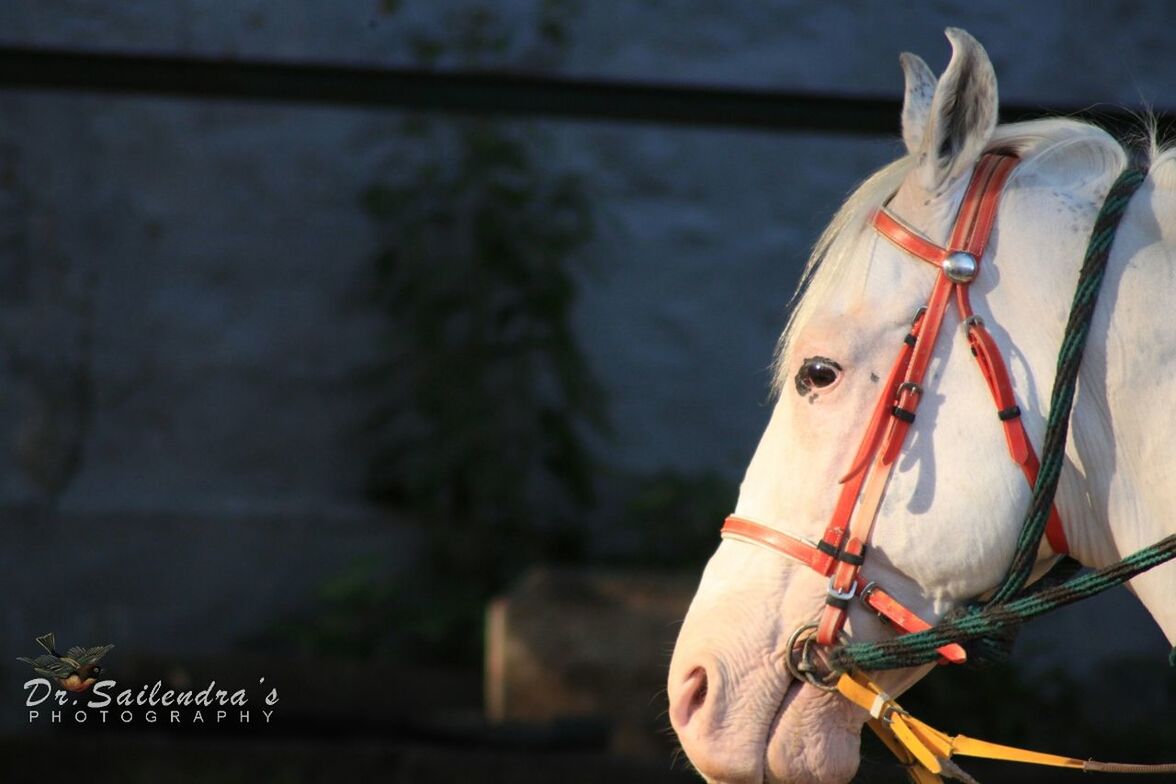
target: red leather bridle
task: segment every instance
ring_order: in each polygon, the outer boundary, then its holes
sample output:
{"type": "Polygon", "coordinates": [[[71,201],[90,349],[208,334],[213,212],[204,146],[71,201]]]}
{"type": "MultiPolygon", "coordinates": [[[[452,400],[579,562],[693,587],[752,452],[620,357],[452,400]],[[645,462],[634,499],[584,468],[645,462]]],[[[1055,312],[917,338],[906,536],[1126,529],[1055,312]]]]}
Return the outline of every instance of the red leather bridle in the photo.
{"type": "MultiPolygon", "coordinates": [[[[923,384],[949,304],[953,298],[972,353],[993,398],[1010,456],[1033,488],[1039,468],[1038,457],[1025,430],[1003,357],[981,318],[972,312],[968,287],[976,277],[994,225],[1003,187],[1019,158],[1006,153],[987,153],[977,161],[946,248],[935,244],[882,207],[872,217],[873,228],[897,247],[940,270],[926,305],[919,310],[882,389],[862,439],[846,473],[840,480],[841,489],[831,520],[817,543],[733,515],[726,519],[721,536],[765,546],[799,562],[829,578],[826,602],[815,628],[815,643],[826,647],[835,643],[843,630],[850,601],[857,596],[872,610],[906,633],[922,631],[930,625],[861,573],[869,538],[888,481],[922,397],[923,384]]],[[[1066,554],[1069,549],[1056,507],[1052,509],[1046,532],[1047,542],[1055,554],[1066,554]]],[[[962,663],[967,656],[959,645],[951,644],[938,649],[943,662],[962,663]]]]}

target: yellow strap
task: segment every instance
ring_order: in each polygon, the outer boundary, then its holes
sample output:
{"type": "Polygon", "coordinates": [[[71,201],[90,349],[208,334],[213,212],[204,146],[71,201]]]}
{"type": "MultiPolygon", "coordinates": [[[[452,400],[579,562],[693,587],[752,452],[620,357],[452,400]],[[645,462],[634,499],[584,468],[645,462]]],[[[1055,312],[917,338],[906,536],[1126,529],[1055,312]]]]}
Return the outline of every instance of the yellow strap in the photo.
{"type": "Polygon", "coordinates": [[[859,673],[841,675],[835,687],[846,699],[871,713],[872,718],[885,720],[883,715],[874,715],[879,712],[872,709],[877,699],[881,698],[884,704],[898,710],[897,705],[873,683],[859,673]]]}
{"type": "Polygon", "coordinates": [[[911,716],[895,701],[861,673],[842,674],[836,686],[843,696],[871,713],[870,726],[911,772],[911,778],[919,784],[941,782],[942,761],[958,755],[1082,770],[1087,767],[1084,760],[1037,752],[976,739],[962,735],[950,736],[911,716]]]}
{"type": "Polygon", "coordinates": [[[907,714],[905,720],[911,727],[916,736],[940,759],[947,759],[957,752],[954,745],[954,739],[940,731],[907,714]]]}
{"type": "Polygon", "coordinates": [[[1082,760],[1017,748],[972,738],[958,734],[953,740],[953,753],[966,756],[1020,762],[1030,764],[1068,768],[1083,770],[1086,766],[1086,761],[1082,760]]]}
{"type": "Polygon", "coordinates": [[[884,743],[906,769],[912,784],[943,784],[943,780],[939,775],[932,773],[922,765],[918,761],[894,734],[889,725],[878,719],[871,718],[868,722],[868,726],[884,743]]]}
{"type": "Polygon", "coordinates": [[[935,775],[942,773],[941,757],[937,755],[914,733],[902,714],[895,713],[891,718],[890,726],[896,736],[918,761],[922,766],[935,775]]]}

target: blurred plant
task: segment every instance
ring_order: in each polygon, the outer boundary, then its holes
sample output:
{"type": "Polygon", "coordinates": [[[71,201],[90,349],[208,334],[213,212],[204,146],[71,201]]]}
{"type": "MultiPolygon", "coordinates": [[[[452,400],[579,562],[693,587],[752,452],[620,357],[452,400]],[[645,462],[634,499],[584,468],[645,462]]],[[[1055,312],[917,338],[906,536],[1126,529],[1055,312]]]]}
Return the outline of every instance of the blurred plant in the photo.
{"type": "MultiPolygon", "coordinates": [[[[469,597],[472,617],[491,592],[498,589],[526,563],[539,558],[575,558],[582,545],[576,521],[593,501],[593,463],[584,435],[605,430],[604,400],[570,326],[576,288],[572,270],[577,252],[592,235],[592,214],[580,179],[535,163],[534,142],[524,133],[487,122],[465,121],[434,137],[433,154],[398,184],[373,185],[363,193],[362,204],[378,229],[382,248],[375,258],[371,296],[388,322],[382,360],[369,376],[382,400],[366,425],[373,443],[368,482],[371,497],[422,522],[429,582],[469,597]]],[[[443,632],[435,642],[445,647],[459,642],[443,632]]]]}
{"type": "Polygon", "coordinates": [[[426,5],[418,0],[384,0],[380,11],[387,16],[400,15],[399,23],[408,51],[418,64],[426,66],[501,67],[505,60],[511,67],[547,70],[557,67],[564,57],[570,39],[569,26],[584,4],[583,0],[535,0],[506,7],[469,0],[452,0],[444,4],[435,4],[431,10],[421,14],[426,5]],[[411,5],[416,13],[402,13],[411,5]]]}
{"type": "MultiPolygon", "coordinates": [[[[389,582],[376,561],[366,559],[322,587],[322,606],[311,624],[288,624],[279,633],[305,650],[338,655],[420,657],[469,664],[480,654],[482,613],[487,599],[534,561],[579,561],[588,549],[582,523],[594,505],[598,468],[588,443],[607,432],[605,396],[592,374],[570,325],[583,249],[593,235],[595,220],[584,181],[550,164],[546,139],[533,126],[411,115],[402,124],[406,145],[394,168],[360,195],[378,238],[367,292],[388,326],[364,385],[377,402],[363,428],[370,456],[367,486],[371,499],[419,524],[421,556],[413,570],[389,582]]],[[[714,548],[714,524],[729,507],[733,492],[718,477],[661,472],[632,481],[622,518],[631,537],[610,560],[694,567],[714,548]]],[[[495,7],[473,3],[438,13],[441,26],[419,20],[403,25],[407,47],[422,64],[454,63],[471,67],[518,57],[533,66],[555,62],[568,44],[568,23],[581,0],[537,0],[527,28],[506,23],[495,7]]],[[[383,3],[388,15],[405,13],[409,0],[383,3]]]]}
{"type": "Polygon", "coordinates": [[[389,322],[384,359],[372,377],[383,384],[385,401],[369,423],[381,441],[371,466],[370,489],[381,500],[447,515],[487,514],[504,521],[532,508],[536,496],[557,486],[579,507],[591,499],[590,461],[576,427],[602,428],[604,421],[602,397],[573,334],[570,319],[576,286],[571,270],[575,253],[592,234],[591,212],[579,180],[571,175],[550,175],[532,162],[525,143],[492,125],[478,123],[460,127],[456,165],[446,168],[429,161],[408,185],[370,187],[363,195],[364,208],[377,223],[385,247],[376,255],[373,298],[389,322]]]}
{"type": "MultiPolygon", "coordinates": [[[[376,402],[362,429],[369,453],[367,487],[370,498],[419,525],[421,554],[413,569],[390,582],[377,562],[366,559],[322,588],[322,606],[311,623],[288,623],[277,632],[304,650],[341,655],[419,657],[468,665],[480,654],[482,613],[486,600],[534,560],[578,560],[585,546],[581,523],[594,502],[596,466],[587,440],[606,431],[605,400],[570,326],[581,247],[593,236],[594,219],[584,182],[550,164],[548,140],[532,126],[412,114],[404,119],[396,166],[361,193],[360,204],[375,229],[378,243],[366,292],[388,327],[362,385],[376,402]]],[[[441,8],[407,0],[384,1],[381,12],[396,17],[405,48],[422,65],[500,66],[505,62],[551,68],[567,43],[567,22],[578,9],[580,0],[538,0],[523,25],[490,3],[464,2],[441,8]]]]}

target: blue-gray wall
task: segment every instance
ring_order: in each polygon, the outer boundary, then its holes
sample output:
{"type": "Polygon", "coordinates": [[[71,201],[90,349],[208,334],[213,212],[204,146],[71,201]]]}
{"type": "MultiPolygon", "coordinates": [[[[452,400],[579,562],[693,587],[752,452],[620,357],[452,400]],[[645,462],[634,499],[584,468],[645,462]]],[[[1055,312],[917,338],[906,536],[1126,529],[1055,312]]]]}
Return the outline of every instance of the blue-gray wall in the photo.
{"type": "MultiPolygon", "coordinates": [[[[315,583],[364,551],[397,551],[404,533],[365,503],[361,489],[364,459],[349,435],[364,407],[349,383],[381,325],[354,304],[375,241],[356,195],[415,152],[396,113],[86,95],[0,93],[0,334],[8,360],[0,370],[0,502],[12,508],[54,500],[53,512],[6,520],[0,576],[20,597],[0,620],[0,650],[12,650],[31,624],[81,628],[85,614],[59,599],[79,579],[126,644],[146,650],[227,646],[275,613],[298,606],[315,583]],[[99,569],[59,567],[60,552],[96,536],[112,578],[99,569]],[[56,574],[54,587],[34,592],[37,574],[56,574]],[[204,574],[208,591],[189,591],[204,574]]],[[[737,478],[767,418],[767,365],[800,264],[824,221],[855,182],[897,153],[895,140],[544,122],[553,167],[586,175],[601,220],[576,317],[580,335],[611,396],[616,439],[606,446],[611,461],[624,468],[712,468],[737,478]]],[[[943,27],[958,24],[979,37],[993,56],[1004,97],[1024,104],[1175,103],[1176,48],[1169,41],[1176,10],[1168,3],[858,2],[583,2],[570,18],[568,47],[563,52],[532,34],[538,0],[493,3],[508,41],[503,53],[473,63],[626,79],[771,87],[896,96],[902,88],[897,53],[915,50],[939,71],[949,55],[943,27]]],[[[8,0],[0,5],[0,40],[6,43],[383,64],[412,63],[414,37],[451,37],[452,10],[471,4],[417,0],[120,3],[74,0],[8,0]]],[[[444,55],[439,65],[463,65],[458,56],[444,55]]]]}

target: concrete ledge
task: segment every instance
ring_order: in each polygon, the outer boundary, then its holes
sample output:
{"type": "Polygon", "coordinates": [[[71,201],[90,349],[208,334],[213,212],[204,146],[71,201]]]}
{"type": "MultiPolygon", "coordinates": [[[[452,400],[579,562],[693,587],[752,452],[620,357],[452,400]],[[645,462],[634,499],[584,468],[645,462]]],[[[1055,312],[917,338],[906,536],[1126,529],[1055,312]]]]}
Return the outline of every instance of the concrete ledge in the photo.
{"type": "Polygon", "coordinates": [[[670,652],[697,581],[692,577],[642,572],[590,571],[540,568],[528,573],[514,590],[490,603],[487,613],[486,676],[486,709],[492,721],[548,721],[564,717],[604,717],[613,724],[613,751],[646,756],[663,756],[666,748],[665,681],[670,652]]]}

